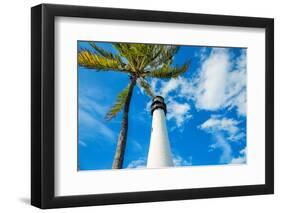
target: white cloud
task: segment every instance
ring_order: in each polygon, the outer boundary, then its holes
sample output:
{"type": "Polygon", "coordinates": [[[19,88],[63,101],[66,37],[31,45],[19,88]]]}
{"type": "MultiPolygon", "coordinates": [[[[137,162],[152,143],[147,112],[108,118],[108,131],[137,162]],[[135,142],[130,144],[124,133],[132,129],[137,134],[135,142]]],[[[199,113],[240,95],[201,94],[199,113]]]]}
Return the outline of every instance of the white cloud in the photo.
{"type": "Polygon", "coordinates": [[[217,133],[213,135],[215,136],[216,141],[215,143],[211,145],[211,149],[219,149],[223,152],[222,153],[220,157],[220,163],[229,163],[232,159],[233,158],[232,153],[232,149],[229,143],[228,143],[222,133],[217,133]]]}
{"type": "Polygon", "coordinates": [[[239,162],[243,163],[243,161],[242,160],[246,158],[245,151],[241,149],[239,158],[234,158],[232,148],[230,142],[238,142],[243,138],[245,137],[245,133],[238,128],[238,126],[239,122],[235,120],[230,118],[226,118],[219,116],[212,115],[211,117],[199,126],[199,128],[209,133],[214,137],[215,141],[210,147],[210,152],[214,149],[219,149],[222,153],[220,159],[220,163],[232,163],[234,162],[239,163],[239,162]]]}
{"type": "Polygon", "coordinates": [[[164,98],[168,98],[172,96],[178,98],[183,98],[187,100],[192,98],[192,97],[196,91],[195,85],[193,84],[197,81],[195,78],[187,79],[183,77],[179,77],[177,78],[173,78],[167,81],[158,80],[154,80],[153,84],[153,88],[156,94],[158,94],[164,97],[164,98]]]}
{"type": "Polygon", "coordinates": [[[100,104],[92,99],[88,97],[87,96],[82,94],[82,95],[79,96],[79,108],[80,108],[84,109],[82,110],[91,111],[89,112],[97,114],[103,117],[105,116],[106,112],[108,109],[109,108],[105,106],[100,104]]]}
{"type": "Polygon", "coordinates": [[[96,119],[89,113],[84,110],[80,109],[79,112],[79,127],[81,128],[85,128],[89,131],[92,129],[96,131],[96,134],[99,134],[109,139],[114,142],[115,142],[115,136],[114,132],[103,123],[100,121],[96,119]]]}
{"type": "Polygon", "coordinates": [[[138,141],[134,140],[132,140],[133,149],[136,151],[141,151],[142,150],[142,146],[138,141]]]}
{"type": "Polygon", "coordinates": [[[172,97],[176,101],[179,97],[186,102],[193,100],[198,110],[205,110],[214,111],[222,109],[230,109],[235,108],[238,115],[246,116],[246,50],[242,50],[240,57],[234,59],[228,49],[222,48],[213,48],[209,54],[205,51],[200,52],[200,56],[201,65],[198,69],[196,74],[188,79],[181,77],[167,81],[153,80],[153,87],[152,87],[156,94],[160,94],[166,99],[172,97]]]}
{"type": "Polygon", "coordinates": [[[230,141],[239,141],[247,136],[246,135],[245,133],[241,131],[242,132],[240,132],[236,134],[229,135],[227,139],[230,141]]]}
{"type": "Polygon", "coordinates": [[[237,126],[238,122],[235,120],[227,118],[220,118],[216,116],[211,116],[211,118],[204,122],[201,126],[202,129],[219,130],[221,130],[226,131],[233,134],[237,133],[238,129],[237,126]]]}
{"type": "Polygon", "coordinates": [[[225,91],[227,80],[227,74],[231,67],[229,56],[227,53],[226,49],[218,48],[220,49],[214,49],[211,53],[209,57],[203,62],[200,71],[200,75],[199,86],[197,92],[197,107],[203,109],[212,110],[216,110],[222,106],[226,100],[225,91]]]}
{"type": "Polygon", "coordinates": [[[146,167],[146,159],[143,157],[142,157],[138,159],[130,162],[127,167],[128,168],[142,168],[146,167]]]}
{"type": "Polygon", "coordinates": [[[240,152],[240,155],[246,155],[247,151],[246,146],[244,149],[240,150],[239,154],[240,152]]]}
{"type": "Polygon", "coordinates": [[[222,132],[226,134],[227,135],[227,139],[231,141],[238,141],[244,137],[245,137],[245,133],[241,131],[238,127],[239,122],[236,120],[230,118],[226,118],[219,116],[212,115],[211,117],[198,127],[201,129],[209,132],[213,134],[217,132],[222,132]]]}
{"type": "Polygon", "coordinates": [[[195,94],[196,100],[196,104],[197,108],[207,110],[216,110],[226,108],[231,108],[235,107],[239,115],[246,115],[246,54],[245,50],[243,50],[240,57],[234,60],[231,55],[228,49],[220,48],[215,48],[211,51],[210,55],[203,60],[201,68],[198,70],[200,74],[199,75],[196,84],[197,89],[195,94]]]}
{"type": "Polygon", "coordinates": [[[89,133],[89,134],[92,138],[97,136],[98,135],[104,137],[105,137],[110,140],[108,141],[116,142],[115,132],[111,130],[105,123],[105,122],[104,118],[106,113],[109,108],[108,106],[100,104],[100,103],[94,100],[89,96],[88,97],[88,93],[93,92],[91,93],[95,94],[95,90],[88,91],[87,93],[83,90],[80,95],[79,98],[79,114],[78,112],[79,120],[79,126],[81,129],[81,131],[84,131],[84,135],[89,133]],[[95,130],[95,134],[91,133],[95,130]]]}
{"type": "Polygon", "coordinates": [[[156,88],[159,81],[159,79],[153,78],[152,78],[150,82],[151,87],[152,91],[156,92],[157,90],[157,88],[156,88]]]}
{"type": "Polygon", "coordinates": [[[236,158],[234,158],[231,160],[231,164],[242,164],[246,163],[246,148],[242,149],[239,153],[241,155],[236,158]]]}
{"type": "Polygon", "coordinates": [[[85,147],[89,146],[83,141],[81,140],[80,139],[78,143],[80,143],[78,144],[84,147],[85,147]]]}
{"type": "Polygon", "coordinates": [[[177,155],[173,155],[173,162],[174,166],[187,166],[192,165],[192,158],[191,155],[188,159],[188,160],[183,159],[181,156],[177,155]]]}
{"type": "Polygon", "coordinates": [[[231,164],[242,164],[246,163],[246,157],[244,156],[239,156],[241,157],[234,158],[231,160],[231,164]]]}
{"type": "Polygon", "coordinates": [[[185,120],[189,119],[192,117],[189,113],[190,108],[189,104],[185,103],[180,103],[172,99],[169,99],[167,103],[167,110],[168,108],[167,119],[169,120],[174,119],[176,123],[177,127],[181,127],[185,120]]]}
{"type": "Polygon", "coordinates": [[[199,58],[200,61],[206,60],[205,59],[207,55],[206,52],[207,54],[207,48],[205,47],[203,47],[198,50],[200,51],[195,52],[195,57],[199,58]]]}
{"type": "Polygon", "coordinates": [[[161,82],[162,87],[161,92],[161,96],[166,97],[170,92],[175,90],[179,87],[180,83],[180,82],[182,78],[178,78],[178,79],[173,78],[166,82],[161,82]]]}
{"type": "Polygon", "coordinates": [[[246,52],[247,51],[243,50],[241,56],[235,61],[234,68],[229,74],[226,91],[227,100],[226,105],[230,107],[236,107],[237,113],[240,115],[246,115],[246,85],[247,81],[246,68],[246,52]]]}

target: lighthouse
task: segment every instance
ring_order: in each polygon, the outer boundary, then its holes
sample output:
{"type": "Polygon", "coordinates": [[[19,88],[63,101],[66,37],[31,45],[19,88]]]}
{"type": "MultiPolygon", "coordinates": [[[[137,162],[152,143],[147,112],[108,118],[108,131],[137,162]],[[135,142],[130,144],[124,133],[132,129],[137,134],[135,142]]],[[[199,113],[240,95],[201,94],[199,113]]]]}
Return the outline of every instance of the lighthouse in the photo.
{"type": "Polygon", "coordinates": [[[166,118],[167,108],[163,97],[159,96],[157,96],[153,98],[153,102],[151,105],[152,125],[150,143],[148,155],[147,166],[147,168],[154,168],[169,167],[173,166],[173,162],[171,152],[166,124],[166,118]]]}

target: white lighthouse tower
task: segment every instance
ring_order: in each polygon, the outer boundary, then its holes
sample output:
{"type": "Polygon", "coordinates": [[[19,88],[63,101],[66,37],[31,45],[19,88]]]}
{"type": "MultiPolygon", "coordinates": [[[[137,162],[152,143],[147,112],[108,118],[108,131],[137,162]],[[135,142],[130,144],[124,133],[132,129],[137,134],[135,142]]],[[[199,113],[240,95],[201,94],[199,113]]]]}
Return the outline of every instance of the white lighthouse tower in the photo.
{"type": "Polygon", "coordinates": [[[160,96],[156,96],[155,98],[154,96],[153,102],[151,106],[152,122],[152,126],[150,143],[147,164],[147,168],[154,168],[169,167],[173,166],[173,162],[171,152],[168,135],[166,124],[166,105],[164,101],[164,98],[160,96]]]}

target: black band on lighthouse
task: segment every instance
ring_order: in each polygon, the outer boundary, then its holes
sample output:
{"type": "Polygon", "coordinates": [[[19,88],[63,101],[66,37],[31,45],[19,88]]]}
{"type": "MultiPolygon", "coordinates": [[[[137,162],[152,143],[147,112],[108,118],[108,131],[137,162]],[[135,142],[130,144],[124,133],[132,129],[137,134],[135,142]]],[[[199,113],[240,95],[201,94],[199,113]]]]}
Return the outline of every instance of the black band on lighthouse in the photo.
{"type": "Polygon", "coordinates": [[[154,110],[158,109],[159,108],[163,109],[166,116],[167,111],[165,101],[164,103],[164,98],[161,96],[155,96],[153,99],[153,101],[151,105],[151,114],[153,114],[154,110]]]}

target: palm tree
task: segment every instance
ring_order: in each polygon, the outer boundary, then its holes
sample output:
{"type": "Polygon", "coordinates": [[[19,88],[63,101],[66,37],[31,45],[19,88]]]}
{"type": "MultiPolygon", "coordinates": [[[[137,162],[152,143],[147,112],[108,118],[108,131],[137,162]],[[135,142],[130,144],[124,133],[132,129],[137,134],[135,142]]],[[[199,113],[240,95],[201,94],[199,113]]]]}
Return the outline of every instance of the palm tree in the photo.
{"type": "Polygon", "coordinates": [[[129,75],[129,82],[127,87],[118,94],[115,104],[111,108],[106,115],[106,119],[110,120],[116,116],[119,112],[123,110],[123,117],[116,150],[112,167],[114,169],[118,169],[122,168],[127,137],[128,127],[128,118],[130,103],[134,88],[136,84],[146,92],[147,96],[154,97],[153,92],[146,78],[161,78],[159,79],[175,78],[187,71],[189,65],[189,61],[180,66],[173,66],[172,64],[174,55],[178,52],[179,46],[167,45],[141,44],[117,43],[112,43],[113,46],[118,52],[115,54],[97,46],[95,42],[89,42],[89,43],[93,49],[83,49],[78,52],[78,63],[80,66],[98,71],[111,71],[123,73],[129,75]]]}

